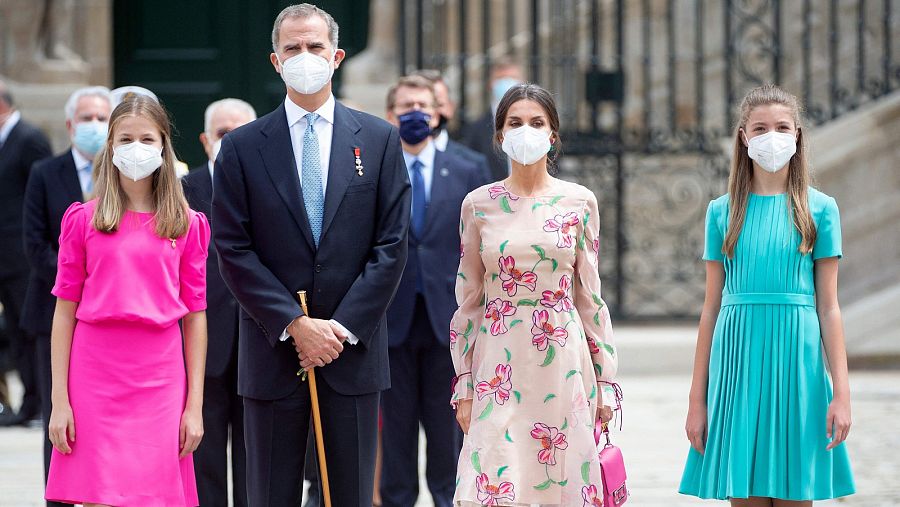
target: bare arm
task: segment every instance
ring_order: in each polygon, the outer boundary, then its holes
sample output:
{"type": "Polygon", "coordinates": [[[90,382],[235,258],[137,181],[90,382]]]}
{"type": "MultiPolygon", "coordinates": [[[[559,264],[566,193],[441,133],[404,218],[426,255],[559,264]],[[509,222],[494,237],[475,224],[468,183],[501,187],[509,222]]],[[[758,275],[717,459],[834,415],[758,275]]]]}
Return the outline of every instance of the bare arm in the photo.
{"type": "Polygon", "coordinates": [[[687,435],[693,447],[700,453],[704,452],[706,436],[706,402],[708,383],[709,362],[712,338],[721,303],[721,297],[724,284],[724,266],[722,262],[714,261],[706,261],[706,293],[700,319],[695,355],[691,388],[689,398],[689,408],[686,426],[687,435]]]}
{"type": "Polygon", "coordinates": [[[68,441],[75,442],[75,432],[74,419],[69,400],[68,387],[69,364],[73,334],[76,321],[75,313],[79,303],[64,299],[58,298],[54,315],[51,334],[51,372],[52,377],[51,398],[52,409],[49,430],[49,439],[56,449],[66,455],[72,451],[68,441]]]}
{"type": "Polygon", "coordinates": [[[193,452],[198,446],[203,435],[202,412],[205,367],[207,348],[207,324],[205,310],[188,313],[183,319],[185,356],[188,388],[187,400],[182,419],[180,438],[181,449],[180,456],[182,458],[193,452]]]}
{"type": "Polygon", "coordinates": [[[827,448],[831,449],[847,439],[851,423],[850,410],[850,395],[847,360],[841,311],[839,306],[837,294],[838,264],[838,257],[827,257],[815,261],[816,304],[823,343],[828,362],[834,388],[834,397],[829,407],[826,423],[826,435],[832,439],[827,448]]]}

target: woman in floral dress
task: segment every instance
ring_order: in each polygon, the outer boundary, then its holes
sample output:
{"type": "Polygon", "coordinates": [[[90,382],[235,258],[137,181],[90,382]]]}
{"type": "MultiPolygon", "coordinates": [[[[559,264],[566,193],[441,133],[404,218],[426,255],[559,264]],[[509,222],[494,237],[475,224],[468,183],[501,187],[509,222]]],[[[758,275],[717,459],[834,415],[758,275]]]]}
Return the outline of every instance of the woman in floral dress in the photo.
{"type": "Polygon", "coordinates": [[[455,288],[459,307],[451,322],[451,351],[456,373],[451,402],[456,408],[458,421],[466,434],[458,465],[455,505],[601,506],[602,484],[593,431],[597,416],[608,422],[616,397],[611,383],[618,367],[608,309],[601,297],[598,272],[599,226],[597,200],[591,191],[579,185],[558,180],[548,173],[548,158],[559,152],[559,117],[550,93],[534,84],[523,84],[509,89],[497,108],[495,132],[512,163],[511,175],[506,180],[474,190],[463,202],[460,230],[462,240],[460,266],[455,288]]]}

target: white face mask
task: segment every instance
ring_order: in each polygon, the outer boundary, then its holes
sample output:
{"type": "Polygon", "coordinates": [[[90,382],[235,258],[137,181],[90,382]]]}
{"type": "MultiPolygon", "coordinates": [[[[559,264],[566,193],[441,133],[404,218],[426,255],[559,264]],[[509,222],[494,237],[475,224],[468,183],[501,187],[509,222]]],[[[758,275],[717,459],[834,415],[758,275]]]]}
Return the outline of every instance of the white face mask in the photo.
{"type": "Polygon", "coordinates": [[[219,153],[221,146],[221,138],[217,140],[216,141],[212,147],[212,157],[211,159],[214,163],[219,153]]]}
{"type": "Polygon", "coordinates": [[[334,58],[334,53],[329,61],[320,56],[308,52],[304,52],[292,57],[281,63],[282,69],[281,76],[285,83],[300,94],[308,95],[318,92],[331,80],[334,70],[331,64],[334,58]]]}
{"type": "Polygon", "coordinates": [[[793,134],[784,133],[782,132],[771,131],[748,140],[748,153],[749,157],[765,170],[769,172],[774,173],[786,166],[796,151],[796,140],[793,134]]]}
{"type": "Polygon", "coordinates": [[[504,133],[504,138],[501,146],[503,151],[513,160],[523,165],[530,165],[535,163],[547,154],[551,147],[550,138],[550,133],[527,125],[510,130],[504,133]]]}
{"type": "Polygon", "coordinates": [[[136,181],[146,178],[156,171],[162,164],[163,160],[162,155],[162,149],[155,146],[145,144],[138,142],[131,143],[117,146],[113,149],[113,156],[112,161],[121,173],[127,177],[136,181]]]}

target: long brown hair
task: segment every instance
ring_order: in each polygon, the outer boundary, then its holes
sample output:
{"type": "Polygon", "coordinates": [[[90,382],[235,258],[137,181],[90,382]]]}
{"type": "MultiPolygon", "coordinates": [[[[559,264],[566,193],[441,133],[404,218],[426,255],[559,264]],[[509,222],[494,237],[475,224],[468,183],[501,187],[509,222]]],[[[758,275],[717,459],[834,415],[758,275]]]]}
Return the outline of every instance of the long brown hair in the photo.
{"type": "Polygon", "coordinates": [[[787,190],[789,207],[792,212],[794,225],[801,235],[799,250],[803,255],[812,251],[816,237],[816,228],[810,213],[808,203],[808,188],[810,184],[807,150],[804,133],[800,122],[801,105],[798,98],[775,85],[768,84],[753,89],[745,96],[740,106],[739,121],[735,128],[733,156],[728,185],[730,210],[728,227],[721,251],[730,258],[734,256],[734,252],[745,218],[753,172],[753,163],[741,138],[741,129],[745,131],[749,115],[755,107],[777,104],[785,106],[791,110],[797,134],[797,150],[788,163],[788,179],[787,190]]]}
{"type": "Polygon", "coordinates": [[[537,103],[544,110],[554,139],[548,157],[548,171],[552,176],[558,172],[555,163],[561,152],[562,143],[559,135],[560,125],[560,119],[555,102],[551,93],[545,89],[533,83],[522,83],[513,86],[506,92],[498,104],[495,116],[494,144],[497,151],[501,153],[501,137],[510,107],[521,100],[530,100],[537,103]]]}
{"type": "Polygon", "coordinates": [[[125,100],[114,109],[110,117],[108,138],[104,147],[98,157],[95,170],[96,182],[95,194],[98,200],[94,214],[92,224],[96,230],[111,233],[117,230],[126,209],[127,196],[120,183],[118,171],[112,162],[113,144],[118,126],[124,117],[141,117],[150,120],[160,132],[162,144],[162,166],[152,174],[152,200],[154,204],[155,232],[161,238],[177,238],[182,236],[189,230],[188,207],[181,185],[175,173],[175,153],[172,145],[170,121],[166,111],[162,106],[151,98],[140,95],[133,95],[125,100]]]}

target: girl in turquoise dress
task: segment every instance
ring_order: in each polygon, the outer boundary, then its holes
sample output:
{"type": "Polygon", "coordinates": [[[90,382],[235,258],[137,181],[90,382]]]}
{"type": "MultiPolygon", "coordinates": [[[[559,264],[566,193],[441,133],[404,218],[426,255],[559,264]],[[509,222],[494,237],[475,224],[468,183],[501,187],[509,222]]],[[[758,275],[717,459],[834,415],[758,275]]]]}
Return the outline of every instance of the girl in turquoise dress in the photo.
{"type": "Polygon", "coordinates": [[[679,492],[704,498],[728,499],[732,506],[810,506],[812,501],[854,494],[855,489],[845,444],[851,423],[848,375],[841,315],[837,299],[838,259],[842,256],[839,213],[834,199],[810,187],[804,131],[800,124],[798,99],[775,86],[767,85],[752,90],[742,101],[729,183],[729,193],[710,202],[707,213],[704,258],[706,262],[706,297],[701,315],[686,430],[691,446],[679,492]]]}

